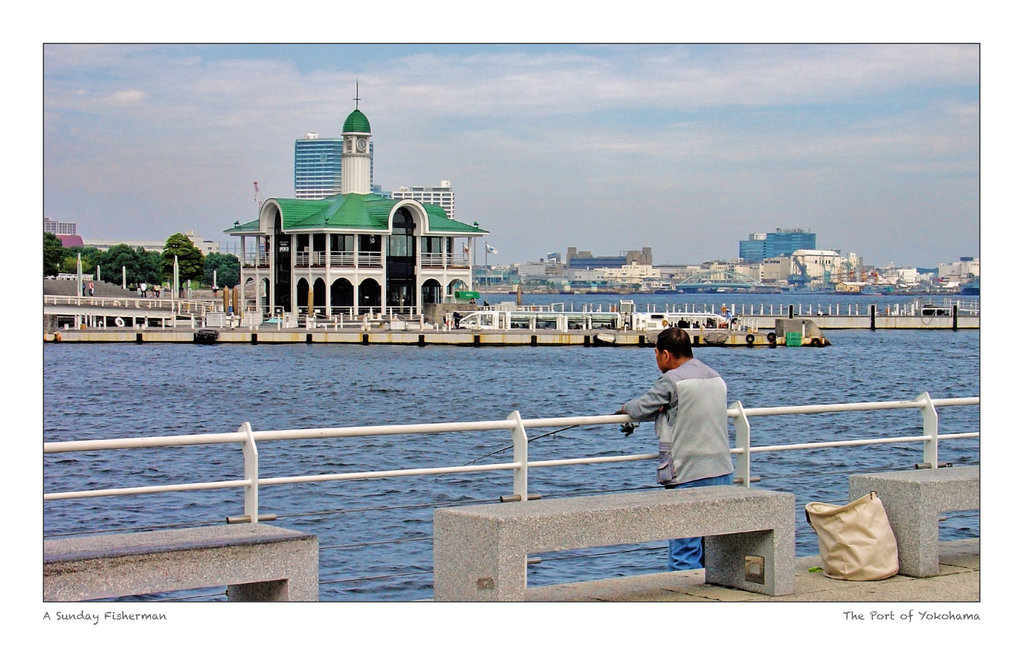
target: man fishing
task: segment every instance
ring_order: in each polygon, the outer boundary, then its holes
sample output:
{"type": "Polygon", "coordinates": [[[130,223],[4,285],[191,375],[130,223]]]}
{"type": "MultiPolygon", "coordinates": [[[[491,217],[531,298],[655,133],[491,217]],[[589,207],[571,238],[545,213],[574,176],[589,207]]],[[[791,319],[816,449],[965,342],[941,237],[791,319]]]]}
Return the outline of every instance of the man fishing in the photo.
{"type": "MultiPolygon", "coordinates": [[[[657,481],[667,488],[731,485],[733,468],[730,453],[727,430],[727,386],[717,372],[693,356],[689,335],[682,328],[668,327],[658,335],[655,350],[656,363],[662,374],[645,394],[624,404],[616,414],[626,414],[637,422],[654,420],[656,433],[659,441],[657,481]]],[[[704,567],[702,537],[672,539],[669,543],[669,570],[697,569],[704,567]]],[[[622,428],[628,437],[632,430],[629,424],[622,428]]]]}

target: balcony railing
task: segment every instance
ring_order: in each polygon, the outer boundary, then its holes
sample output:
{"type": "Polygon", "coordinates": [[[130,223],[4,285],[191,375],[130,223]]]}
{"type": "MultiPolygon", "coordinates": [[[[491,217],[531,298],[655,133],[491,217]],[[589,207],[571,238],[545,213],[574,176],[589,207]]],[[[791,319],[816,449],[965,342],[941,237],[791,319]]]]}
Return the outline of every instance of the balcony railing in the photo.
{"type": "Polygon", "coordinates": [[[469,255],[464,253],[452,254],[446,254],[442,252],[425,252],[420,254],[420,267],[428,269],[459,268],[468,268],[470,265],[469,255]]]}
{"type": "Polygon", "coordinates": [[[298,268],[319,267],[345,268],[364,267],[378,268],[383,266],[383,252],[377,251],[313,251],[300,251],[295,253],[295,261],[294,266],[298,268]]]}
{"type": "Polygon", "coordinates": [[[256,267],[265,268],[269,267],[270,263],[270,255],[264,252],[246,252],[242,260],[242,266],[246,268],[252,268],[256,267]]]}
{"type": "MultiPolygon", "coordinates": [[[[369,267],[383,267],[384,253],[379,251],[312,251],[303,250],[295,253],[294,267],[298,268],[321,267],[342,268],[369,267]]],[[[438,269],[453,268],[468,269],[470,265],[469,255],[464,253],[455,254],[433,253],[419,253],[419,266],[426,269],[438,269]]],[[[246,267],[255,266],[247,262],[246,267]]]]}

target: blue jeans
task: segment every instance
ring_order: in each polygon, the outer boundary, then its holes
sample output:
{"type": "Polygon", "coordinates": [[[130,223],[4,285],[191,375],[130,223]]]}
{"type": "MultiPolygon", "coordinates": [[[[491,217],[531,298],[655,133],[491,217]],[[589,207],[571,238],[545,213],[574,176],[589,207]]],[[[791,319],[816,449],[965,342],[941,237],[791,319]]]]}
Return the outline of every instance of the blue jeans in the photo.
{"type": "MultiPolygon", "coordinates": [[[[668,552],[669,562],[669,570],[682,570],[699,569],[704,567],[703,543],[700,537],[670,539],[668,552]]],[[[670,488],[685,488],[709,486],[732,485],[733,481],[732,472],[724,475],[705,478],[676,485],[670,488]]]]}

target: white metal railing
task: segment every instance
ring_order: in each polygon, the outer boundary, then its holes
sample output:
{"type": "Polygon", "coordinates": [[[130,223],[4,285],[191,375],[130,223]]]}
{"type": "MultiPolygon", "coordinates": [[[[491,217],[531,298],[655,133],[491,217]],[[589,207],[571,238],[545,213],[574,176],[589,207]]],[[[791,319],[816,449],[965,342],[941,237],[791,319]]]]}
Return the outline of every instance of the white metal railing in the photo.
{"type": "Polygon", "coordinates": [[[442,268],[447,267],[468,268],[470,264],[469,254],[459,253],[429,252],[421,252],[419,255],[420,266],[426,268],[442,268]]]}
{"type": "Polygon", "coordinates": [[[327,266],[336,267],[382,267],[384,255],[382,251],[315,251],[304,250],[295,252],[294,261],[294,267],[323,267],[327,266]]]}
{"type": "MultiPolygon", "coordinates": [[[[341,267],[378,267],[383,266],[384,252],[376,251],[315,251],[311,252],[307,249],[295,252],[294,262],[296,267],[322,266],[341,267]]],[[[421,252],[419,256],[420,267],[429,268],[440,268],[451,267],[464,268],[469,267],[469,257],[465,254],[457,254],[433,252],[421,252]]]]}
{"type": "Polygon", "coordinates": [[[419,255],[419,263],[421,267],[432,267],[439,268],[445,266],[445,254],[442,252],[421,252],[419,255]]]}
{"type": "Polygon", "coordinates": [[[161,309],[171,309],[175,304],[189,299],[172,298],[168,295],[157,297],[131,297],[127,296],[113,297],[53,295],[44,295],[44,305],[108,308],[128,308],[152,310],[161,309]]]}
{"type": "MultiPolygon", "coordinates": [[[[957,299],[946,297],[932,299],[918,299],[902,303],[877,304],[867,303],[828,303],[824,306],[805,303],[784,304],[760,303],[732,303],[726,306],[734,316],[788,316],[790,312],[796,317],[835,316],[861,317],[870,315],[872,305],[876,316],[899,317],[908,317],[951,316],[954,305],[960,317],[980,317],[980,299],[957,299]],[[938,309],[948,312],[944,314],[928,314],[938,309]]],[[[705,305],[687,304],[680,309],[698,311],[703,307],[708,311],[714,311],[719,305],[705,305]]]]}
{"type": "MultiPolygon", "coordinates": [[[[258,495],[260,486],[306,483],[509,470],[513,471],[513,495],[504,500],[528,500],[528,469],[574,465],[621,462],[656,459],[657,454],[570,458],[529,462],[526,429],[626,423],[632,420],[626,415],[615,415],[522,419],[518,411],[513,411],[505,420],[496,420],[398,425],[253,431],[248,421],[231,433],[52,442],[44,442],[44,454],[72,452],[236,443],[242,446],[244,461],[244,478],[233,480],[43,493],[45,501],[127,495],[233,488],[244,488],[244,522],[258,522],[258,495]],[[455,466],[260,478],[257,443],[270,441],[477,431],[506,430],[511,433],[513,454],[511,462],[455,466]]],[[[932,399],[927,392],[910,401],[900,401],[791,406],[745,409],[739,401],[729,407],[728,416],[733,419],[736,446],[731,452],[737,456],[735,478],[738,485],[751,486],[751,456],[764,452],[916,442],[924,443],[922,468],[938,468],[938,441],[980,437],[979,431],[940,435],[936,407],[980,405],[980,397],[932,399]],[[887,410],[916,409],[921,411],[924,431],[918,435],[769,446],[752,446],[750,421],[752,417],[887,410]]]]}
{"type": "Polygon", "coordinates": [[[247,267],[269,267],[270,261],[270,254],[262,250],[260,251],[247,251],[242,259],[242,266],[247,267]]]}

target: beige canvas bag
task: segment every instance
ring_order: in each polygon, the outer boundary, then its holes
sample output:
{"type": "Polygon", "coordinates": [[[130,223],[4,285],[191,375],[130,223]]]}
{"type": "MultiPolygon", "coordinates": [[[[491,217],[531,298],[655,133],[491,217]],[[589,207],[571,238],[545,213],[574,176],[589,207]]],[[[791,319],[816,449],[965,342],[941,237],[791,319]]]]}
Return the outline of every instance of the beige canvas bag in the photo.
{"type": "Polygon", "coordinates": [[[806,518],[818,536],[819,548],[825,575],[831,578],[860,581],[881,580],[895,575],[899,568],[897,544],[882,503],[874,491],[843,506],[811,501],[805,507],[806,518]]]}

